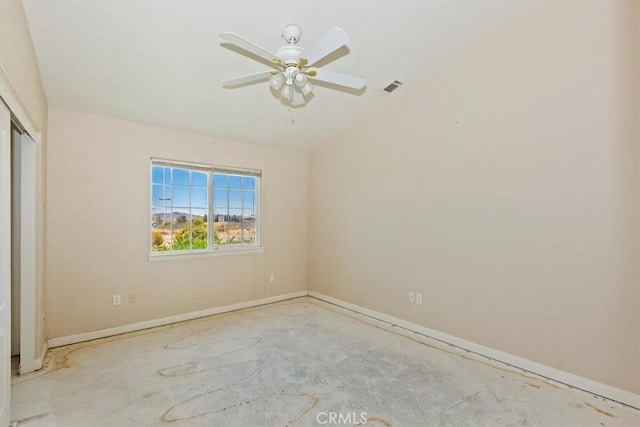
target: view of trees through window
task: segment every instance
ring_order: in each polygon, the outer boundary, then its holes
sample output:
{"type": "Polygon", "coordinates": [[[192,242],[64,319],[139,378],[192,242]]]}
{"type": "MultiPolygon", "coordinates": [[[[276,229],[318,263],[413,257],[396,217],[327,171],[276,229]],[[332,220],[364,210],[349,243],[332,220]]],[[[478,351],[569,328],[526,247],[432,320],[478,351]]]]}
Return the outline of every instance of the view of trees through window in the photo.
{"type": "Polygon", "coordinates": [[[203,167],[192,168],[164,163],[153,164],[151,170],[151,193],[152,197],[151,216],[151,247],[153,252],[207,250],[230,245],[255,245],[257,241],[257,225],[258,175],[231,171],[220,172],[203,167]]]}

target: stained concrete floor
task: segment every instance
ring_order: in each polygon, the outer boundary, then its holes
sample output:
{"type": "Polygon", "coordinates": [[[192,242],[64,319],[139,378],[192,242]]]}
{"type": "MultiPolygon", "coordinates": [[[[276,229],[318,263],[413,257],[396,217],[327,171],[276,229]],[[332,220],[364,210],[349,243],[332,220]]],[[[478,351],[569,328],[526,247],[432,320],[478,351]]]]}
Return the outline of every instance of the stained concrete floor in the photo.
{"type": "Polygon", "coordinates": [[[556,426],[640,426],[640,411],[499,364],[400,329],[391,327],[310,298],[299,299],[55,349],[48,353],[43,371],[15,378],[12,391],[12,417],[21,426],[99,427],[104,426],[301,426],[337,425],[332,420],[348,426],[361,425],[365,418],[367,426],[556,426]]]}

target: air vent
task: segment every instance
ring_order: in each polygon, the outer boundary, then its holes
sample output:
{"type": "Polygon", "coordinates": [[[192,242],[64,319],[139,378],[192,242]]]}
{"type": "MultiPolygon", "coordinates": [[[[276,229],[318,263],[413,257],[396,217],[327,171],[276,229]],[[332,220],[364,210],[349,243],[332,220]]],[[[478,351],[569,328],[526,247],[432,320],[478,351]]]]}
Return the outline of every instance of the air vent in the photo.
{"type": "Polygon", "coordinates": [[[398,88],[402,85],[402,82],[398,81],[399,80],[395,80],[383,89],[385,92],[390,93],[397,89],[398,88]]]}
{"type": "Polygon", "coordinates": [[[382,89],[380,89],[376,92],[381,96],[384,97],[388,97],[394,91],[400,87],[403,83],[397,80],[395,80],[382,89]]]}

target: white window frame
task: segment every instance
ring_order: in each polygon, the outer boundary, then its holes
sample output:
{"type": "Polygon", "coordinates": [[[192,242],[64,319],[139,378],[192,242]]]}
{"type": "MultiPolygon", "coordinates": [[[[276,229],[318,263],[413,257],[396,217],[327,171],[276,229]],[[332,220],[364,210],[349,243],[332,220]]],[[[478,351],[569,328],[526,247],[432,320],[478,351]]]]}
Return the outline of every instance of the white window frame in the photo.
{"type": "Polygon", "coordinates": [[[178,161],[159,158],[151,158],[149,169],[149,214],[153,215],[153,180],[152,175],[154,166],[172,167],[203,171],[208,173],[208,209],[207,213],[208,223],[208,248],[173,251],[153,251],[152,234],[154,228],[149,220],[148,240],[149,244],[149,259],[153,260],[204,257],[219,255],[225,255],[263,252],[262,237],[262,171],[255,169],[178,161]],[[214,238],[214,173],[237,174],[247,176],[252,176],[256,178],[255,191],[256,195],[255,199],[256,233],[255,243],[249,244],[216,245],[214,238]]]}

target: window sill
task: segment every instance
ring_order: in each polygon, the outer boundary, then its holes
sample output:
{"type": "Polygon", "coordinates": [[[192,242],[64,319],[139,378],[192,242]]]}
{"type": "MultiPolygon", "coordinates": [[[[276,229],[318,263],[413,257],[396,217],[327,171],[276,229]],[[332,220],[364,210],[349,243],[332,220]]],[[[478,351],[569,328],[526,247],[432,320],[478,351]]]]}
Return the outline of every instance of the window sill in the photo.
{"type": "Polygon", "coordinates": [[[222,249],[191,252],[177,252],[173,253],[169,252],[163,252],[149,253],[148,256],[150,261],[163,261],[183,259],[200,258],[234,255],[246,255],[258,253],[262,253],[265,249],[262,247],[251,247],[253,248],[222,249]]]}

